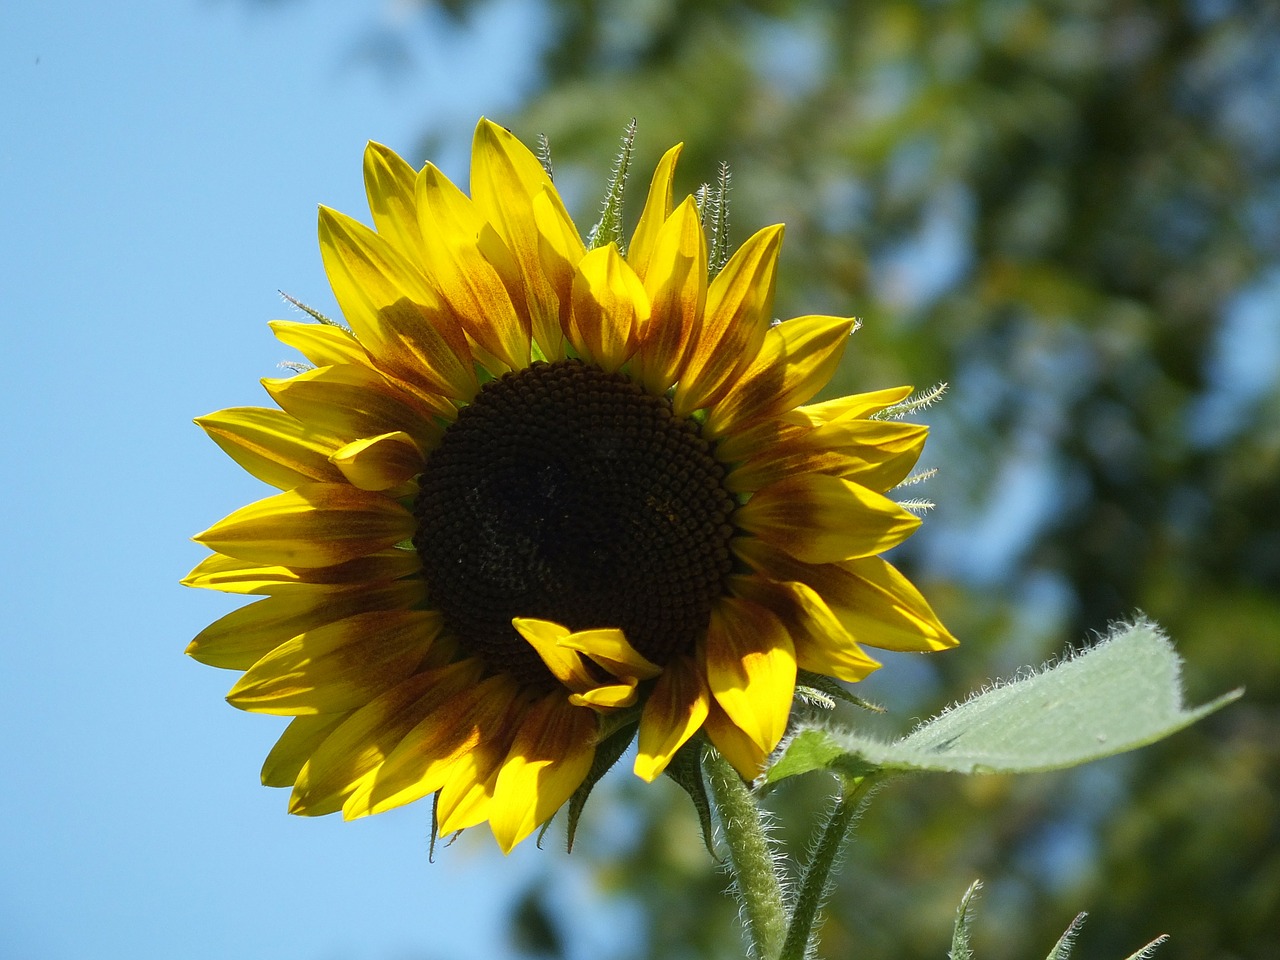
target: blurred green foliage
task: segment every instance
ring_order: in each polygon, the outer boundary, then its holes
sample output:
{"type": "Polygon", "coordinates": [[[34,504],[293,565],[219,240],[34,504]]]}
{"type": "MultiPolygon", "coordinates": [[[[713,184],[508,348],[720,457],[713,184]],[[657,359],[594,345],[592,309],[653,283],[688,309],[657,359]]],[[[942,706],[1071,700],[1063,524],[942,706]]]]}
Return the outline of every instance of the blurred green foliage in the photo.
{"type": "MultiPolygon", "coordinates": [[[[925,490],[940,508],[897,557],[964,644],[933,659],[896,657],[859,692],[893,707],[884,732],[899,732],[994,676],[1047,658],[1140,608],[1164,626],[1184,654],[1192,703],[1244,683],[1246,700],[1166,743],[1072,773],[1022,778],[924,778],[895,783],[875,798],[855,837],[823,935],[822,956],[906,960],[944,955],[957,902],[975,876],[986,883],[974,937],[976,955],[994,960],[1041,956],[1079,909],[1090,911],[1078,955],[1121,958],[1164,931],[1163,958],[1271,958],[1280,939],[1280,200],[1280,7],[1266,0],[885,0],[875,3],[785,0],[543,0],[550,27],[543,84],[518,115],[499,118],[527,141],[549,136],[558,181],[580,223],[590,224],[621,131],[633,115],[640,122],[634,171],[647,171],[670,143],[686,141],[678,185],[691,191],[725,159],[733,166],[732,221],[737,243],[766,222],[787,222],[776,313],[855,313],[864,320],[831,392],[950,380],[951,397],[928,417],[935,429],[923,464],[941,469],[925,490]]],[[[640,917],[644,938],[620,937],[605,959],[742,957],[736,914],[682,795],[671,783],[652,788],[611,776],[585,815],[573,858],[640,917]],[[621,828],[607,805],[624,804],[640,819],[621,828]]],[[[800,853],[831,785],[810,776],[771,797],[783,843],[800,853]]],[[[572,916],[556,915],[534,889],[519,913],[539,956],[579,956],[572,916]]],[[[463,19],[483,0],[450,0],[448,11],[463,19]]]]}

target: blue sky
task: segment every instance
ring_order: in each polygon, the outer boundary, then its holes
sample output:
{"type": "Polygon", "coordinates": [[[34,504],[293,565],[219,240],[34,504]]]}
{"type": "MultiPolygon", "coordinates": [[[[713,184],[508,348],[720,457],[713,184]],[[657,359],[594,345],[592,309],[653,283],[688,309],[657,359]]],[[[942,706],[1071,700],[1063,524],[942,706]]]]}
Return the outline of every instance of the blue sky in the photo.
{"type": "MultiPolygon", "coordinates": [[[[0,507],[5,581],[0,646],[0,717],[7,788],[0,792],[0,955],[17,960],[77,958],[427,958],[503,956],[500,906],[505,894],[552,863],[529,844],[504,861],[483,831],[463,839],[434,865],[427,864],[428,809],[422,805],[354,824],[285,816],[286,793],[260,787],[256,771],[281,724],[239,713],[222,702],[233,675],[201,666],[180,654],[189,637],[234,604],[225,597],[185,590],[177,582],[204,552],[186,537],[266,490],[242,473],[191,424],[191,417],[230,405],[265,402],[258,381],[288,354],[268,336],[267,319],[288,315],[277,287],[326,307],[330,302],[314,238],[317,202],[362,215],[361,150],[370,137],[411,154],[424,127],[437,128],[455,145],[441,165],[465,183],[465,147],[477,115],[500,116],[515,103],[532,69],[538,25],[526,5],[498,2],[467,37],[411,25],[422,60],[395,84],[350,60],[352,41],[394,14],[391,5],[293,2],[259,8],[242,3],[17,1],[0,6],[0,202],[5,226],[0,249],[5,497],[0,507]]],[[[554,854],[560,884],[576,882],[554,854]]]]}

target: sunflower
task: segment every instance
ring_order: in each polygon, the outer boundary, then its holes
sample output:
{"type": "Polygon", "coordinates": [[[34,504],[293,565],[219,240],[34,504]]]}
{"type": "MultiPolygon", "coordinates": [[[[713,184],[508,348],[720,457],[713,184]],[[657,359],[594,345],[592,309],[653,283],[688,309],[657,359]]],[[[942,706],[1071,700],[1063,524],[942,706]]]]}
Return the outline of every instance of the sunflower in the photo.
{"type": "Polygon", "coordinates": [[[434,794],[437,829],[447,834],[487,821],[502,850],[510,851],[619,755],[638,730],[635,774],[652,782],[699,731],[749,780],[784,736],[800,670],[856,682],[877,667],[862,645],[927,652],[955,644],[918,591],[879,555],[911,535],[919,518],[883,494],[908,477],[927,430],[883,416],[910,396],[906,386],[808,405],[836,368],[855,320],[817,315],[770,322],[782,226],[759,230],[709,279],[707,240],[695,197],[674,204],[672,182],[680,145],[661,158],[631,242],[583,242],[542,163],[506,130],[482,119],[474,135],[470,198],[430,164],[416,172],[390,149],[370,143],[363,166],[373,228],[322,206],[318,234],[325,268],[346,324],[273,321],[274,334],[308,360],[294,376],[263,381],[276,407],[230,407],[196,421],[246,471],[282,491],[238,510],[194,538],[214,551],[183,582],[191,586],[265,597],[214,622],[187,649],[204,664],[243,671],[227,699],[242,710],[293,717],[263,766],[263,783],[291,787],[290,813],[361,818],[434,794]]]}

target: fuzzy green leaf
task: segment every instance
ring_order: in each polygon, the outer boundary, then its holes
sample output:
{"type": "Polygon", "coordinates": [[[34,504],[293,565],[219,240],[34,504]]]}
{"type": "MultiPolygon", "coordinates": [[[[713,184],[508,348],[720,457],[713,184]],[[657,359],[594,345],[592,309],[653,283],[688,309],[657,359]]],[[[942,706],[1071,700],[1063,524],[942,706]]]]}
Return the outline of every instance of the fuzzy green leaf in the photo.
{"type": "Polygon", "coordinates": [[[1094,647],[1032,675],[994,686],[922,725],[905,738],[889,743],[849,731],[838,731],[814,724],[800,730],[786,745],[763,779],[767,784],[817,769],[830,769],[852,778],[879,772],[935,771],[965,773],[1023,773],[1067,768],[1150,744],[1182,729],[1237,699],[1243,691],[1234,691],[1200,707],[1188,710],[1183,704],[1179,659],[1168,639],[1149,620],[1123,626],[1094,647]]]}

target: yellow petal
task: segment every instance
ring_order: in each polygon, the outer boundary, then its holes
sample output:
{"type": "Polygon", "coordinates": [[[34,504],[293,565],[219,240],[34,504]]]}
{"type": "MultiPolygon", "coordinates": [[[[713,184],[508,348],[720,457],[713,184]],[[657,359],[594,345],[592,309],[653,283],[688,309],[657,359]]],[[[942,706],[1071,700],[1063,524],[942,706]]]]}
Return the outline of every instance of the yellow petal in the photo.
{"type": "Polygon", "coordinates": [[[898,545],[919,527],[921,520],[894,502],[855,483],[820,474],[806,474],[786,478],[756,492],[733,516],[738,527],[808,563],[826,563],[878,554],[898,545]]]}
{"type": "Polygon", "coordinates": [[[955,646],[959,642],[941,623],[923,596],[897,569],[879,557],[870,557],[833,564],[815,565],[804,563],[760,541],[743,538],[734,547],[735,554],[754,569],[769,577],[803,582],[816,590],[857,643],[886,649],[908,651],[936,651],[955,646]]]}
{"type": "Polygon", "coordinates": [[[450,766],[437,796],[436,814],[438,831],[442,835],[448,835],[483,822],[488,818],[501,761],[506,754],[489,749],[489,745],[482,742],[472,751],[461,756],[450,766]]]}
{"type": "Polygon", "coordinates": [[[311,363],[320,366],[351,364],[369,365],[370,360],[366,352],[356,339],[340,327],[329,324],[280,320],[272,320],[267,323],[277,338],[283,343],[296,349],[311,363]]]}
{"type": "Polygon", "coordinates": [[[735,492],[752,492],[790,476],[811,473],[822,473],[848,480],[876,491],[885,491],[900,483],[918,460],[928,432],[925,426],[898,422],[851,419],[839,419],[762,448],[760,452],[732,471],[726,479],[726,486],[735,492]]]}
{"type": "Polygon", "coordinates": [[[497,779],[489,817],[490,826],[501,849],[506,853],[556,812],[581,784],[590,770],[594,757],[598,722],[593,712],[570,705],[557,696],[550,696],[532,704],[523,718],[497,779]]]}
{"type": "Polygon", "coordinates": [[[811,427],[816,427],[834,420],[850,418],[864,419],[882,411],[904,400],[911,395],[913,388],[908,385],[877,391],[846,396],[823,402],[799,407],[787,414],[787,418],[811,427]]]}
{"type": "Polygon", "coordinates": [[[231,690],[226,698],[233,706],[252,712],[293,715],[333,713],[356,709],[408,677],[424,657],[441,628],[441,616],[435,612],[398,610],[368,612],[317,627],[280,645],[252,666],[231,690]]]}
{"type": "Polygon", "coordinates": [[[746,600],[730,597],[723,599],[713,608],[705,644],[706,676],[712,694],[728,716],[766,754],[775,748],[784,733],[795,689],[796,663],[793,643],[780,621],[766,608],[746,600]]]}
{"type": "Polygon", "coordinates": [[[576,706],[591,708],[603,713],[629,706],[635,703],[638,697],[637,682],[633,677],[624,682],[597,686],[582,693],[572,693],[568,698],[568,702],[576,706]]]}
{"type": "Polygon", "coordinates": [[[447,244],[473,246],[487,263],[482,271],[487,275],[494,270],[500,278],[506,294],[498,296],[501,303],[509,300],[515,311],[515,327],[506,309],[493,317],[479,316],[459,316],[459,321],[482,350],[494,357],[507,357],[506,367],[522,368],[527,365],[530,351],[530,322],[523,277],[518,264],[503,240],[477,211],[471,199],[429,162],[418,175],[417,192],[420,225],[429,255],[432,249],[449,264],[459,256],[469,258],[471,253],[455,255],[448,252],[447,244]]]}
{"type": "Polygon", "coordinates": [[[558,299],[560,324],[565,330],[569,329],[573,285],[577,269],[586,252],[581,236],[565,209],[558,193],[553,188],[544,188],[533,198],[533,213],[539,236],[539,251],[547,278],[558,299]]]}
{"type": "Polygon", "coordinates": [[[359,782],[372,771],[376,770],[422,718],[479,680],[482,666],[473,659],[416,674],[404,680],[353,712],[313,754],[300,772],[290,803],[290,812],[301,815],[325,815],[338,811],[359,782]]]}
{"type": "Polygon", "coordinates": [[[181,582],[186,586],[239,594],[285,595],[314,598],[316,602],[324,602],[327,597],[351,584],[374,584],[409,576],[420,571],[420,562],[415,551],[391,548],[336,565],[305,568],[292,568],[285,566],[252,562],[220,554],[214,554],[204,559],[181,582]]]}
{"type": "Polygon", "coordinates": [[[673,208],[673,182],[675,167],[683,147],[682,142],[669,149],[660,160],[655,170],[643,210],[629,246],[627,259],[637,275],[643,279],[646,275],[655,242],[659,231],[670,216],[673,208]]]}
{"type": "Polygon", "coordinates": [[[765,761],[770,752],[759,747],[733,722],[719,705],[713,699],[704,727],[707,735],[714,747],[747,782],[753,781],[763,773],[765,761]]]}
{"type": "Polygon", "coordinates": [[[446,781],[454,764],[486,740],[507,738],[518,694],[515,682],[507,675],[495,675],[461,690],[426,714],[420,722],[406,734],[380,767],[360,781],[343,805],[343,818],[352,819],[380,812],[415,801],[440,789],[446,781]]]}
{"type": "Polygon", "coordinates": [[[418,223],[415,194],[416,171],[395,152],[378,143],[369,142],[364,153],[364,179],[369,206],[377,232],[392,243],[400,253],[412,262],[422,263],[422,238],[418,223]]]}
{"type": "Polygon", "coordinates": [[[677,415],[686,416],[693,410],[713,404],[722,397],[736,377],[759,353],[771,321],[776,277],[776,266],[783,234],[782,224],[761,229],[742,245],[716,277],[708,290],[704,318],[675,392],[674,404],[677,415]]]}
{"type": "Polygon", "coordinates": [[[553,675],[574,693],[582,693],[597,685],[595,681],[577,653],[562,646],[561,641],[572,633],[568,628],[554,622],[532,618],[517,618],[512,619],[513,628],[534,648],[553,675]]]}
{"type": "Polygon", "coordinates": [[[380,368],[419,390],[422,395],[436,394],[468,401],[478,386],[464,334],[419,270],[407,261],[388,241],[352,219],[322,206],[319,219],[319,237],[325,269],[338,303],[361,343],[377,361],[380,368]]]}
{"type": "Polygon", "coordinates": [[[651,393],[662,395],[679,377],[690,340],[696,337],[701,324],[707,293],[707,247],[696,204],[691,196],[679,206],[656,235],[644,279],[644,287],[650,302],[649,321],[640,326],[640,349],[634,364],[635,374],[651,393]]]}
{"type": "Polygon", "coordinates": [[[342,441],[339,437],[303,424],[294,417],[280,410],[254,407],[242,407],[222,410],[196,419],[196,423],[230,456],[251,475],[273,486],[288,489],[302,483],[319,481],[336,482],[341,480],[341,474],[327,459],[342,441]]]}
{"type": "Polygon", "coordinates": [[[348,443],[333,453],[331,459],[349,483],[358,488],[370,491],[385,491],[398,487],[417,475],[423,470],[425,463],[421,449],[411,436],[403,431],[395,431],[348,443]]]}
{"type": "Polygon", "coordinates": [[[232,611],[201,631],[189,644],[185,653],[202,663],[221,668],[245,670],[279,645],[315,627],[359,613],[375,610],[408,609],[425,601],[425,586],[421,581],[371,583],[330,591],[320,601],[314,596],[273,596],[232,611]]]}
{"type": "Polygon", "coordinates": [[[603,628],[572,632],[558,641],[560,646],[583,654],[614,676],[644,680],[659,676],[662,672],[662,668],[654,664],[632,647],[622,630],[614,628],[603,628]]]}
{"type": "Polygon", "coordinates": [[[418,184],[425,248],[424,266],[443,302],[475,341],[509,367],[520,368],[529,364],[530,332],[524,299],[523,282],[501,239],[491,240],[483,251],[479,239],[489,227],[458,188],[430,164],[423,171],[418,184]],[[513,297],[512,286],[518,287],[519,300],[513,297]]]}
{"type": "Polygon", "coordinates": [[[855,320],[821,316],[807,316],[786,321],[768,329],[759,353],[718,404],[711,408],[703,433],[708,438],[715,438],[760,419],[773,416],[807,401],[829,380],[839,362],[855,320]]]}
{"type": "Polygon", "coordinates": [[[730,591],[736,596],[756,602],[770,610],[777,617],[793,640],[798,667],[850,682],[859,682],[881,665],[862,650],[842,623],[819,594],[806,584],[793,581],[777,581],[758,576],[735,575],[729,579],[730,591]]]}
{"type": "Polygon", "coordinates": [[[659,678],[645,704],[639,728],[638,751],[633,769],[635,774],[650,783],[664,771],[677,751],[702,725],[708,714],[711,697],[705,680],[692,660],[682,655],[671,662],[659,678]]]}
{"type": "Polygon", "coordinates": [[[422,448],[430,448],[442,433],[436,415],[454,416],[455,408],[442,398],[436,397],[437,407],[433,409],[396,387],[371,368],[352,364],[320,367],[289,377],[264,379],[262,383],[273,399],[287,412],[320,435],[341,437],[342,443],[402,430],[409,433],[422,448]]]}
{"type": "Polygon", "coordinates": [[[318,567],[343,563],[411,538],[417,526],[413,515],[393,500],[343,484],[309,483],[242,507],[193,539],[223,554],[252,562],[300,567],[318,567]]]}
{"type": "Polygon", "coordinates": [[[477,125],[473,141],[471,172],[471,196],[477,210],[495,229],[513,255],[523,276],[534,337],[548,357],[559,355],[563,336],[559,321],[559,300],[549,281],[541,259],[539,232],[534,216],[533,199],[544,190],[555,190],[550,179],[535,156],[508,131],[484,118],[477,125]]]}
{"type": "Polygon", "coordinates": [[[288,787],[293,785],[304,765],[328,735],[350,715],[343,713],[328,715],[318,715],[295,717],[290,722],[265,759],[261,772],[261,781],[265,787],[288,787]]]}
{"type": "Polygon", "coordinates": [[[571,341],[584,357],[610,372],[616,371],[637,350],[638,331],[650,318],[649,299],[638,278],[619,254],[613,243],[586,253],[580,260],[572,285],[572,305],[570,325],[571,341]]]}

